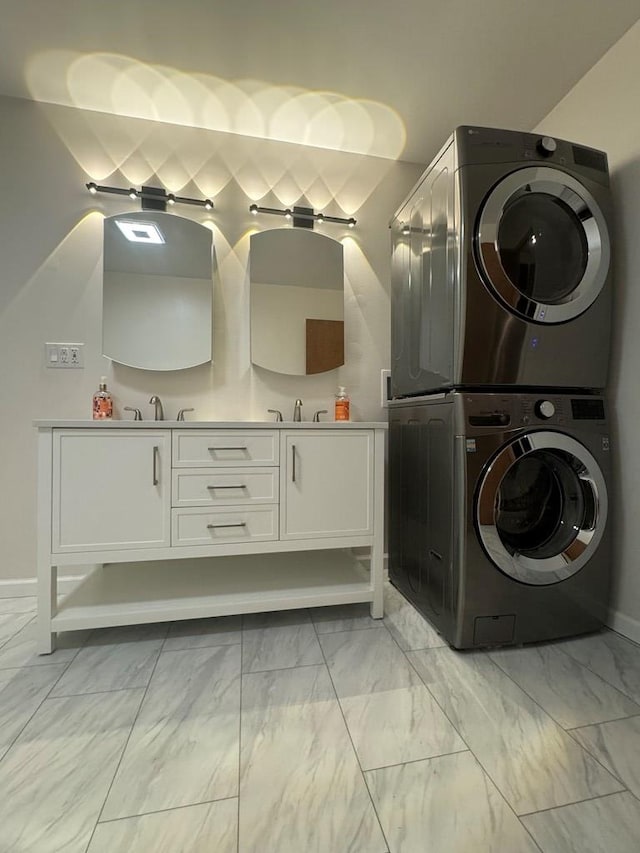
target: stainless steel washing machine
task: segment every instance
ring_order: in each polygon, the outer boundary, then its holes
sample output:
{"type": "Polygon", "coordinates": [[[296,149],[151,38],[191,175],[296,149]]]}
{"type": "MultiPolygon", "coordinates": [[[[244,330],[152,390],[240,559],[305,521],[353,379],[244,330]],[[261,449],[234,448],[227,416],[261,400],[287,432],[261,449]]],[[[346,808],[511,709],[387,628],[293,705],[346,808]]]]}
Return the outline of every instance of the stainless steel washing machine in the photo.
{"type": "Polygon", "coordinates": [[[607,613],[610,573],[610,548],[608,526],[609,435],[604,398],[595,395],[452,393],[390,403],[390,439],[389,566],[391,580],[456,648],[531,642],[579,634],[600,628],[607,613]]]}
{"type": "Polygon", "coordinates": [[[508,389],[518,387],[557,387],[599,390],[605,388],[609,361],[611,295],[609,219],[610,199],[607,159],[603,152],[565,141],[528,133],[467,126],[457,128],[392,220],[392,396],[402,397],[451,388],[508,389]]]}

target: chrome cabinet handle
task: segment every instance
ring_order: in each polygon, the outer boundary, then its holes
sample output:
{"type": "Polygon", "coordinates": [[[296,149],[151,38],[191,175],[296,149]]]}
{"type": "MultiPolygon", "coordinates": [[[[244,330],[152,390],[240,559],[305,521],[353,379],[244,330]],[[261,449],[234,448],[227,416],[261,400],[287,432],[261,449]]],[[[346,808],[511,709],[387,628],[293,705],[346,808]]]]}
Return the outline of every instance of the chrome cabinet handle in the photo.
{"type": "Polygon", "coordinates": [[[243,484],[239,484],[235,485],[208,485],[206,488],[209,490],[224,489],[245,489],[248,487],[243,484]]]}
{"type": "Polygon", "coordinates": [[[219,524],[208,524],[206,529],[227,528],[233,528],[246,527],[246,522],[240,522],[242,523],[219,524]]]}
{"type": "Polygon", "coordinates": [[[220,447],[208,447],[208,451],[213,452],[221,450],[247,451],[248,448],[245,446],[224,446],[220,447]]]}
{"type": "Polygon", "coordinates": [[[295,445],[292,445],[292,482],[295,483],[296,479],[296,449],[295,445]]]}
{"type": "Polygon", "coordinates": [[[159,484],[158,473],[159,449],[159,446],[153,446],[153,485],[156,486],[159,484]]]}

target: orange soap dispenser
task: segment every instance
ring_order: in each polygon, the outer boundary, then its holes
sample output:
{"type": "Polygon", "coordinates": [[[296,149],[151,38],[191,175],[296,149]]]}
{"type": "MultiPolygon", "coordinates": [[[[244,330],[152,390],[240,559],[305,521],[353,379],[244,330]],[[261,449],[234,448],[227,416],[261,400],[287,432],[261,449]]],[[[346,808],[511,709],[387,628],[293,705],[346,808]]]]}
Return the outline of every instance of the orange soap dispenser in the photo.
{"type": "Polygon", "coordinates": [[[100,382],[99,391],[93,395],[93,402],[92,411],[94,420],[109,419],[113,418],[113,401],[111,395],[107,389],[107,378],[102,376],[100,382]]]}
{"type": "Polygon", "coordinates": [[[347,394],[344,386],[339,386],[338,392],[335,398],[335,421],[350,421],[350,399],[347,394]]]}

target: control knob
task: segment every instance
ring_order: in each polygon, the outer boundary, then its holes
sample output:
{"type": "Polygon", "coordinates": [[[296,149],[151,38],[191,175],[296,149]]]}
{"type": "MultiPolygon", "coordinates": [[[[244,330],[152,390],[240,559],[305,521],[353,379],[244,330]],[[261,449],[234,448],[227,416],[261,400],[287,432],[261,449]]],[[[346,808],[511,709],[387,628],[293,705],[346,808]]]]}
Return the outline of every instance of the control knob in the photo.
{"type": "Polygon", "coordinates": [[[537,148],[540,154],[546,157],[550,156],[555,153],[557,146],[556,140],[548,136],[544,136],[538,140],[537,144],[537,148]]]}
{"type": "Polygon", "coordinates": [[[541,400],[536,402],[534,409],[538,418],[546,420],[551,418],[555,413],[555,405],[549,400],[541,400]]]}

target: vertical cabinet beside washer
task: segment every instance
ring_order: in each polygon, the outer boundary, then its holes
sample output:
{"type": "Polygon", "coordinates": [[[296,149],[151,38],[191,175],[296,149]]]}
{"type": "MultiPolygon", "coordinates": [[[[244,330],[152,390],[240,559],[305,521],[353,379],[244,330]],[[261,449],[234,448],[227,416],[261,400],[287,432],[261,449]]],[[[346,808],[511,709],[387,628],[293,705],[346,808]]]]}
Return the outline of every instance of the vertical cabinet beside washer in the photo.
{"type": "Polygon", "coordinates": [[[369,431],[351,429],[342,431],[330,430],[281,431],[281,507],[280,536],[282,540],[328,537],[371,535],[373,528],[374,461],[373,434],[369,431]]]}

